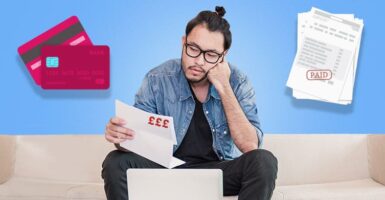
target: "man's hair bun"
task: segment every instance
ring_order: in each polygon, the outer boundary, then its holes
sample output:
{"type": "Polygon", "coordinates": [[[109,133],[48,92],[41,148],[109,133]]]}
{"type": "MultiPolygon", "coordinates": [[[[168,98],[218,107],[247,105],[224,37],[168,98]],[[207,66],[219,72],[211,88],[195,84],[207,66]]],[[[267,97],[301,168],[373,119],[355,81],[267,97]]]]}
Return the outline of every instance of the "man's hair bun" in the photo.
{"type": "Polygon", "coordinates": [[[195,27],[198,25],[205,25],[207,29],[211,32],[217,32],[215,31],[222,33],[224,37],[224,50],[228,50],[230,48],[232,39],[230,28],[230,24],[227,21],[223,16],[224,16],[226,12],[223,6],[216,6],[215,8],[215,12],[211,10],[206,10],[199,12],[199,14],[188,22],[185,32],[186,36],[187,37],[193,29],[195,27]]]}
{"type": "Polygon", "coordinates": [[[225,7],[220,6],[216,6],[215,9],[216,13],[221,17],[223,17],[224,16],[226,12],[224,8],[225,7]]]}

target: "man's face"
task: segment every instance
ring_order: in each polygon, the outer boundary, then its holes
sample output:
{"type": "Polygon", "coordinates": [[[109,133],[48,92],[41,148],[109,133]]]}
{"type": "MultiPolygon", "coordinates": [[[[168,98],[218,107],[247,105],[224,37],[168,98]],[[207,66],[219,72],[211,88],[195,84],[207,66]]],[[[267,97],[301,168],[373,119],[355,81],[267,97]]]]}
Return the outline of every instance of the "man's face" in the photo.
{"type": "Polygon", "coordinates": [[[207,74],[210,69],[214,67],[217,63],[221,61],[224,55],[221,55],[224,51],[224,36],[219,32],[211,32],[207,29],[205,25],[196,25],[187,37],[183,35],[182,41],[182,45],[183,49],[182,54],[182,66],[186,77],[189,82],[194,83],[202,82],[207,81],[207,74]],[[191,57],[192,53],[190,53],[190,57],[186,52],[187,48],[185,44],[186,44],[190,46],[189,52],[195,52],[199,53],[199,50],[206,51],[210,51],[206,53],[206,58],[205,60],[204,55],[202,52],[198,57],[191,57]],[[216,63],[209,63],[206,59],[215,58],[216,55],[220,55],[220,58],[216,63]]]}

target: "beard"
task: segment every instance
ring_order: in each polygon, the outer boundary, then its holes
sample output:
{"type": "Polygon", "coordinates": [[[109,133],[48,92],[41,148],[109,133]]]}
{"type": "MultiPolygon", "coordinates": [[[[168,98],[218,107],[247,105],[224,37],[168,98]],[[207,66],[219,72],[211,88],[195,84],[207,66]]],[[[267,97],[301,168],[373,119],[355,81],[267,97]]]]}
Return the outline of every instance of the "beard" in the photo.
{"type": "MultiPolygon", "coordinates": [[[[202,69],[203,70],[204,74],[205,75],[201,78],[197,80],[191,79],[189,79],[186,75],[186,79],[191,83],[198,83],[203,81],[206,80],[208,72],[206,72],[202,69]]],[[[196,68],[196,66],[189,66],[188,69],[192,68],[196,68]]],[[[198,67],[199,68],[201,69],[202,68],[198,67]]]]}
{"type": "Polygon", "coordinates": [[[193,79],[187,77],[185,68],[186,68],[185,63],[183,61],[183,51],[182,54],[181,58],[182,68],[184,72],[184,74],[186,78],[189,83],[198,83],[203,81],[206,80],[208,73],[207,71],[206,71],[202,68],[194,65],[190,66],[187,67],[187,69],[196,68],[201,69],[199,70],[203,71],[204,75],[203,77],[197,80],[193,79]]]}

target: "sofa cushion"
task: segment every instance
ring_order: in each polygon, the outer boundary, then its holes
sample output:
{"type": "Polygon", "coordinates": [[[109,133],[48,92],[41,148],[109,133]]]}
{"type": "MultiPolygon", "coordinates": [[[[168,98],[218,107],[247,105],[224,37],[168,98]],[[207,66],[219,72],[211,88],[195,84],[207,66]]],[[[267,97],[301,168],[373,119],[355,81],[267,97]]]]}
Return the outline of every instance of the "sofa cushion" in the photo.
{"type": "Polygon", "coordinates": [[[371,177],[376,181],[385,185],[385,134],[380,134],[382,135],[369,135],[368,138],[368,155],[369,169],[371,177]]]}
{"type": "Polygon", "coordinates": [[[105,192],[104,191],[103,184],[101,183],[96,183],[98,184],[93,184],[81,185],[74,187],[67,191],[66,198],[67,196],[67,200],[106,200],[105,192]]]}
{"type": "Polygon", "coordinates": [[[367,155],[367,135],[363,134],[292,134],[288,135],[278,134],[270,134],[265,137],[263,148],[270,150],[278,158],[278,172],[277,185],[293,185],[304,184],[323,183],[341,181],[346,181],[369,178],[367,155]]]}
{"type": "Polygon", "coordinates": [[[102,135],[26,135],[17,137],[17,146],[15,170],[15,176],[18,177],[34,179],[42,179],[56,181],[61,181],[92,182],[102,182],[101,173],[102,163],[107,153],[116,147],[106,141],[102,135]]]}
{"type": "Polygon", "coordinates": [[[365,199],[376,200],[383,200],[385,196],[385,188],[383,185],[379,184],[371,179],[364,179],[362,180],[351,181],[345,182],[327,183],[321,184],[296,185],[290,186],[282,186],[278,188],[276,192],[283,194],[283,199],[288,200],[330,200],[330,199],[337,200],[361,200],[365,199]]]}
{"type": "Polygon", "coordinates": [[[77,185],[76,183],[66,183],[51,181],[37,180],[33,179],[15,178],[11,178],[10,180],[0,186],[0,200],[65,200],[66,192],[77,185]]]}
{"type": "Polygon", "coordinates": [[[5,182],[13,175],[14,169],[15,156],[16,146],[15,138],[14,136],[0,135],[0,184],[5,182]]]}

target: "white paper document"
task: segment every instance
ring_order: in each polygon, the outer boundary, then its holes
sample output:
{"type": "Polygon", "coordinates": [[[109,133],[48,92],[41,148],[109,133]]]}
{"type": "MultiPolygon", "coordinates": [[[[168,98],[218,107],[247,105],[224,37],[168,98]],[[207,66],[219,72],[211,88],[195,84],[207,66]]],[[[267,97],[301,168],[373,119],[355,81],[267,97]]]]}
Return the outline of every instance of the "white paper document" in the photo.
{"type": "Polygon", "coordinates": [[[115,108],[116,116],[125,120],[126,122],[125,127],[134,130],[136,133],[133,140],[127,140],[121,143],[120,146],[138,154],[163,166],[167,168],[172,168],[184,163],[185,162],[177,158],[173,157],[173,145],[177,144],[173,122],[173,118],[171,117],[149,113],[128,105],[116,99],[115,104],[115,108]]]}
{"type": "Polygon", "coordinates": [[[297,51],[287,83],[287,86],[293,89],[293,96],[298,99],[309,99],[322,101],[345,105],[352,103],[355,78],[356,71],[363,25],[363,20],[355,18],[353,14],[332,14],[313,7],[310,12],[298,14],[298,34],[297,51]]]}

